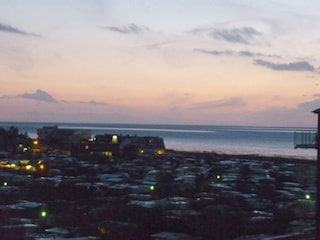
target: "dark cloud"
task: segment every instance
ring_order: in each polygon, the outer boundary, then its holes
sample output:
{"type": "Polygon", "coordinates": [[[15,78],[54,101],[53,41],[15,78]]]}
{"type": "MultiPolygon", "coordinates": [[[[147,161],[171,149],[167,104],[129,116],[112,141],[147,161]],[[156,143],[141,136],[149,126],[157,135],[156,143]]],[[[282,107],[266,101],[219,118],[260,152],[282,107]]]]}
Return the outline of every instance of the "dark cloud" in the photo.
{"type": "Polygon", "coordinates": [[[266,61],[259,59],[257,59],[253,62],[257,65],[263,66],[270,69],[277,71],[315,71],[315,67],[306,61],[295,62],[287,63],[274,63],[266,61]]]}
{"type": "Polygon", "coordinates": [[[242,106],[246,103],[240,98],[236,97],[229,99],[226,100],[212,101],[207,102],[199,103],[193,105],[192,108],[197,109],[207,109],[218,108],[229,107],[242,106]]]}
{"type": "Polygon", "coordinates": [[[198,49],[194,49],[194,51],[201,52],[207,54],[220,56],[223,55],[235,55],[235,52],[230,50],[219,51],[217,50],[210,50],[198,49]]]}
{"type": "Polygon", "coordinates": [[[26,93],[18,95],[17,97],[28,99],[31,99],[39,101],[49,102],[53,103],[57,102],[57,100],[51,96],[51,95],[44,91],[40,89],[37,89],[36,92],[32,93],[26,93]]]}
{"type": "Polygon", "coordinates": [[[27,36],[40,37],[40,35],[31,33],[28,33],[21,30],[8,25],[7,25],[0,23],[0,31],[5,32],[16,34],[25,35],[27,36]]]}
{"type": "Polygon", "coordinates": [[[194,49],[194,51],[202,52],[202,53],[214,55],[219,56],[233,56],[252,57],[262,57],[279,58],[280,60],[281,56],[277,55],[265,54],[257,52],[246,51],[242,51],[224,50],[225,51],[212,50],[198,49],[194,49]]]}
{"type": "Polygon", "coordinates": [[[57,100],[47,92],[40,89],[37,89],[35,92],[31,93],[26,93],[20,94],[16,96],[8,96],[6,95],[0,96],[0,99],[12,99],[17,98],[30,99],[38,101],[53,103],[57,103],[58,102],[67,104],[71,103],[82,104],[86,104],[100,106],[110,106],[110,104],[93,100],[89,101],[81,101],[71,102],[64,100],[57,100]]]}
{"type": "Polygon", "coordinates": [[[129,24],[131,25],[123,26],[110,26],[102,27],[102,29],[107,29],[114,32],[125,34],[140,34],[144,32],[148,32],[151,30],[148,27],[144,26],[140,26],[133,24],[129,24]]]}
{"type": "Polygon", "coordinates": [[[256,36],[258,36],[262,34],[255,29],[251,27],[243,27],[243,28],[223,29],[216,29],[211,32],[211,36],[215,38],[220,40],[224,40],[228,42],[246,44],[251,44],[256,36]]]}
{"type": "MultiPolygon", "coordinates": [[[[249,52],[249,55],[254,56],[264,57],[275,58],[280,59],[283,58],[279,55],[271,54],[257,53],[253,53],[249,52]]],[[[248,51],[240,51],[239,54],[241,56],[248,56],[248,51]]]]}
{"type": "Polygon", "coordinates": [[[239,54],[237,55],[248,57],[254,57],[256,54],[250,51],[241,51],[237,53],[239,54]]]}

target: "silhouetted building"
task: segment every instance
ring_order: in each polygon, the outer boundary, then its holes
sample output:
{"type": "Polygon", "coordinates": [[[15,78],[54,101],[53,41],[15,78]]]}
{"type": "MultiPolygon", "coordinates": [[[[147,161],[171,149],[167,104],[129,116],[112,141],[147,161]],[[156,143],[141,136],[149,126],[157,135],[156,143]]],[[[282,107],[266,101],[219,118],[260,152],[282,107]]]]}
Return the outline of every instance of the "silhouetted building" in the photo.
{"type": "Polygon", "coordinates": [[[46,151],[60,151],[69,152],[74,155],[80,156],[83,155],[87,156],[104,157],[123,156],[128,159],[131,159],[139,156],[142,157],[162,156],[165,152],[165,147],[163,139],[164,138],[152,136],[135,136],[111,134],[102,134],[91,137],[91,130],[64,129],[60,129],[56,126],[46,126],[38,130],[38,138],[37,147],[46,151]]]}
{"type": "Polygon", "coordinates": [[[59,126],[44,126],[43,128],[39,129],[38,130],[38,143],[41,147],[42,148],[47,150],[48,151],[63,151],[70,150],[71,146],[91,137],[91,132],[90,130],[68,129],[61,129],[57,127],[59,126]]]}

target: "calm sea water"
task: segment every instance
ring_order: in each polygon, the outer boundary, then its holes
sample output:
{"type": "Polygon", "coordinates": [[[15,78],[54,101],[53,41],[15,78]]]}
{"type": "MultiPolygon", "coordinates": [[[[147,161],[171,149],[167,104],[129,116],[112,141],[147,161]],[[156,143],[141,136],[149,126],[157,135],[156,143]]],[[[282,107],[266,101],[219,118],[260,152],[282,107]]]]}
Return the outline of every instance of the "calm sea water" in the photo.
{"type": "Polygon", "coordinates": [[[30,137],[37,137],[37,129],[46,126],[52,126],[56,125],[60,128],[87,129],[92,130],[92,135],[108,133],[109,134],[116,134],[144,136],[158,136],[164,138],[165,144],[167,149],[194,151],[214,151],[219,153],[236,154],[252,154],[274,156],[296,157],[310,159],[316,159],[316,149],[294,149],[294,132],[298,130],[309,130],[316,131],[316,129],[307,129],[288,127],[264,127],[242,126],[218,126],[196,125],[165,125],[143,124],[119,124],[65,123],[14,123],[0,122],[0,127],[7,128],[14,126],[18,128],[21,133],[27,132],[30,137]]]}

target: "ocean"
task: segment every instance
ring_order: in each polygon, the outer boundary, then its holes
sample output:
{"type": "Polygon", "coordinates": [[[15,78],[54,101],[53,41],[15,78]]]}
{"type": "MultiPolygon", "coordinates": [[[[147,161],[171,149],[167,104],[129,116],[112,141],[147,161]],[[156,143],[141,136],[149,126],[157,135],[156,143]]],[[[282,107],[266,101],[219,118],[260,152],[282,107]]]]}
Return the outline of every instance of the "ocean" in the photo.
{"type": "Polygon", "coordinates": [[[133,135],[142,136],[158,136],[163,138],[167,149],[190,151],[205,151],[229,154],[251,154],[265,156],[276,156],[297,158],[310,159],[316,159],[318,152],[314,149],[294,149],[294,132],[302,130],[307,131],[317,131],[313,128],[276,127],[239,126],[181,125],[149,124],[111,124],[77,123],[40,123],[18,122],[0,122],[0,126],[7,129],[11,126],[17,127],[21,133],[27,132],[33,138],[37,137],[37,129],[47,126],[52,126],[56,125],[60,128],[85,129],[91,130],[93,136],[106,133],[111,134],[133,135]]]}

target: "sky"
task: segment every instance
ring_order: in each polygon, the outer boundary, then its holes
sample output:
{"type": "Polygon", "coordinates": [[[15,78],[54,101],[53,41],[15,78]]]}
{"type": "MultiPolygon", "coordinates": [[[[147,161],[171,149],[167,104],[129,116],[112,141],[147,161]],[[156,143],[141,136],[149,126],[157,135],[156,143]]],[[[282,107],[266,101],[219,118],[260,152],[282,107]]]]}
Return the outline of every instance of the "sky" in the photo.
{"type": "Polygon", "coordinates": [[[320,61],[318,57],[320,50],[320,1],[312,0],[146,0],[0,0],[0,121],[115,123],[182,124],[282,126],[316,126],[317,116],[311,112],[320,107],[320,61]]]}

